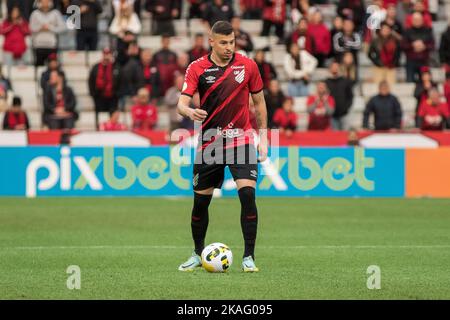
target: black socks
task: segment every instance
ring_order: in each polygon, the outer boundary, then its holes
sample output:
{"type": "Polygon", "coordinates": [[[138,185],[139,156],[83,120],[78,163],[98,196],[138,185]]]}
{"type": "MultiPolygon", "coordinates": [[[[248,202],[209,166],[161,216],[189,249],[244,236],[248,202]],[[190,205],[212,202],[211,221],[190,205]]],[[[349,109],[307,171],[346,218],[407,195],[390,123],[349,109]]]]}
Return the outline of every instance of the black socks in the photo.
{"type": "Polygon", "coordinates": [[[191,224],[192,236],[194,241],[195,247],[195,252],[200,256],[204,246],[204,242],[208,225],[209,219],[208,209],[212,196],[213,195],[205,195],[194,193],[194,204],[192,212],[192,219],[191,224]]]}
{"type": "Polygon", "coordinates": [[[254,258],[255,240],[256,242],[257,228],[258,218],[255,197],[255,189],[251,187],[243,187],[238,191],[242,209],[241,210],[241,226],[245,244],[244,257],[251,256],[254,258]]]}

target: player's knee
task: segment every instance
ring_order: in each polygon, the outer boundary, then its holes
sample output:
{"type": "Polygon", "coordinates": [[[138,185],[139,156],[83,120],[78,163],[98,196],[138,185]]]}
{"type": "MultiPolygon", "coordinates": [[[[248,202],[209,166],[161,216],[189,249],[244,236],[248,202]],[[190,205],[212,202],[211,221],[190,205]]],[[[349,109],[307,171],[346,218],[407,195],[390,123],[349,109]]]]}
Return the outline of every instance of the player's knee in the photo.
{"type": "Polygon", "coordinates": [[[238,191],[241,204],[242,208],[242,214],[246,216],[248,219],[253,220],[251,219],[256,219],[257,215],[256,201],[255,196],[255,188],[251,187],[243,187],[238,191]]]}
{"type": "Polygon", "coordinates": [[[206,214],[207,214],[209,205],[211,201],[212,197],[212,195],[206,195],[195,193],[194,194],[194,203],[192,215],[194,217],[192,218],[202,216],[206,214]]]}

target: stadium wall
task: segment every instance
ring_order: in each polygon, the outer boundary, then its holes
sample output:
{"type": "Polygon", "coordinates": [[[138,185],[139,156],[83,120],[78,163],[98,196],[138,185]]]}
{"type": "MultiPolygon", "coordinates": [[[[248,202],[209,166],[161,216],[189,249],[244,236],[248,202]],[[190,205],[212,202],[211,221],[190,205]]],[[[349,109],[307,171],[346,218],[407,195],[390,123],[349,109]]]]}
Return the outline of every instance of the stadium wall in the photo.
{"type": "MultiPolygon", "coordinates": [[[[174,147],[161,146],[144,148],[80,147],[0,147],[0,195],[33,197],[52,196],[190,196],[192,192],[192,170],[193,154],[192,149],[185,150],[174,147]]],[[[270,160],[259,167],[260,177],[257,186],[258,196],[324,197],[450,197],[450,148],[444,147],[433,149],[368,149],[347,147],[335,148],[280,147],[272,152],[270,160]]],[[[235,187],[228,169],[221,194],[227,196],[236,194],[235,187]]]]}

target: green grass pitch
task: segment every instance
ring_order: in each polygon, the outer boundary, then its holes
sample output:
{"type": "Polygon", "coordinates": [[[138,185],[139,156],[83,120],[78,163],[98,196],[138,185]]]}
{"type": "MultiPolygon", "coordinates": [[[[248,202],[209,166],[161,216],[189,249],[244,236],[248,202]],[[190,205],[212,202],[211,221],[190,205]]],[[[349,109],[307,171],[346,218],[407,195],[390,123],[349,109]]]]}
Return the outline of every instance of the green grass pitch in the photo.
{"type": "Polygon", "coordinates": [[[344,199],[258,198],[259,226],[256,256],[256,261],[261,271],[256,274],[243,274],[240,269],[243,246],[240,224],[240,206],[237,198],[214,198],[210,210],[210,222],[206,243],[223,242],[230,246],[234,255],[234,262],[227,274],[211,274],[201,269],[191,273],[178,272],[176,267],[191,254],[190,216],[191,198],[53,198],[31,199],[7,198],[0,199],[0,299],[450,299],[450,200],[414,199],[344,199]],[[81,270],[81,290],[69,290],[65,284],[70,275],[65,272],[69,265],[78,265],[81,270]],[[381,290],[368,290],[367,285],[367,269],[372,264],[381,268],[381,290]]]}

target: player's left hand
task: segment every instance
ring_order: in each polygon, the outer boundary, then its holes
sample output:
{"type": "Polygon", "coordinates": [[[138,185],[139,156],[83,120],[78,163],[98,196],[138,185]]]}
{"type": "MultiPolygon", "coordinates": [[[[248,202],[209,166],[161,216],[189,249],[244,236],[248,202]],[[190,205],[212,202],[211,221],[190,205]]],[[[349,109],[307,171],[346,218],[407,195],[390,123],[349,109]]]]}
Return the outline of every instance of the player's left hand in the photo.
{"type": "Polygon", "coordinates": [[[268,150],[267,141],[263,141],[261,140],[258,146],[258,153],[259,153],[258,157],[258,161],[260,162],[264,162],[267,158],[268,154],[268,150]]]}

